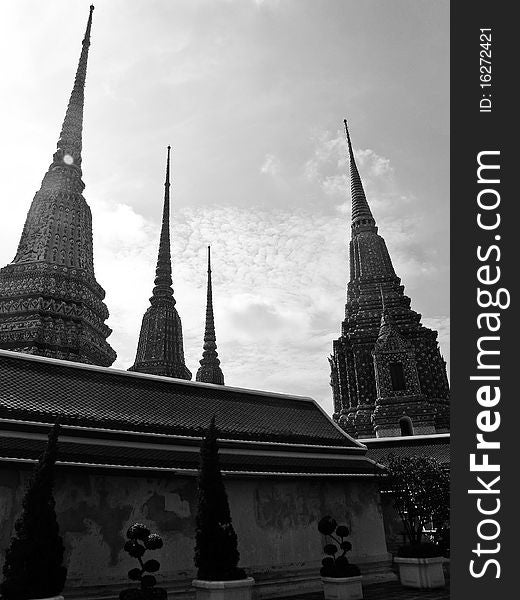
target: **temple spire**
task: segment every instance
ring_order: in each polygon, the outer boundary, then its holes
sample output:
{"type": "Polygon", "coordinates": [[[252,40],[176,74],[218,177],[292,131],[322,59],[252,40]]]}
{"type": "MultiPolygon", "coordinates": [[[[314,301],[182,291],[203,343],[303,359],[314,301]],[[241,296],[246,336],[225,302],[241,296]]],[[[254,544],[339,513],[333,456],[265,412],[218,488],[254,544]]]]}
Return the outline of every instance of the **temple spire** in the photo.
{"type": "Polygon", "coordinates": [[[152,303],[158,298],[163,297],[171,297],[175,305],[175,299],[173,298],[170,235],[170,156],[171,146],[167,146],[167,153],[166,173],[164,187],[164,198],[162,222],[157,263],[156,268],[156,276],[154,282],[155,286],[150,299],[152,303]]]}
{"type": "Polygon", "coordinates": [[[57,145],[57,149],[53,156],[53,162],[50,168],[66,165],[75,169],[81,177],[81,165],[82,135],[84,100],[84,92],[86,76],[88,55],[94,6],[91,5],[85,33],[82,43],[82,48],[79,60],[74,83],[60,135],[57,145]]]}
{"type": "Polygon", "coordinates": [[[359,172],[356,164],[347,122],[345,119],[344,124],[346,133],[349,153],[350,165],[351,194],[352,206],[352,226],[353,230],[363,226],[369,226],[372,230],[375,226],[375,222],[368,204],[359,172]]]}
{"type": "Polygon", "coordinates": [[[27,216],[16,254],[12,262],[0,271],[0,348],[72,361],[108,366],[115,360],[116,354],[106,340],[112,331],[105,323],[109,313],[104,302],[105,292],[96,280],[94,272],[91,211],[83,195],[85,186],[81,178],[81,160],[84,93],[93,9],[91,5],[74,83],[53,160],[44,176],[40,189],[36,192],[27,216]]]}
{"type": "Polygon", "coordinates": [[[208,245],[207,295],[206,314],[203,354],[196,376],[196,381],[224,385],[224,377],[221,369],[217,351],[214,317],[213,309],[212,292],[211,263],[211,249],[208,245]]]}
{"type": "Polygon", "coordinates": [[[173,296],[170,242],[170,145],[167,150],[166,174],[164,186],[164,198],[162,220],[155,280],[149,307],[143,316],[135,363],[129,370],[169,377],[191,380],[192,374],[186,366],[184,359],[182,327],[181,320],[175,306],[176,302],[173,296]]]}
{"type": "Polygon", "coordinates": [[[333,352],[330,360],[335,419],[349,434],[361,437],[396,435],[400,432],[399,421],[404,411],[414,422],[415,431],[422,433],[442,432],[449,429],[449,388],[444,364],[436,341],[437,333],[421,325],[421,316],[410,308],[410,299],[404,293],[404,287],[396,274],[384,239],[379,233],[367,201],[356,163],[347,122],[344,121],[349,153],[352,203],[352,234],[349,243],[350,279],[348,283],[344,319],[341,325],[341,336],[333,342],[333,352]]]}

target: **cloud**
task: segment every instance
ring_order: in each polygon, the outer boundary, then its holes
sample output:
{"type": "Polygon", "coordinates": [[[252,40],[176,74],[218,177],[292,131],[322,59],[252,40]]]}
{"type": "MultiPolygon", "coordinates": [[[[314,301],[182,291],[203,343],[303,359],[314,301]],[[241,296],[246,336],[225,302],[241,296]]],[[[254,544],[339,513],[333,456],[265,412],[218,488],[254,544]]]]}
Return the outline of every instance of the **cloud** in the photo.
{"type": "Polygon", "coordinates": [[[277,157],[272,154],[266,154],[264,161],[260,169],[261,173],[267,174],[273,176],[279,175],[281,169],[281,165],[280,161],[277,157]]]}
{"type": "Polygon", "coordinates": [[[385,176],[387,177],[393,174],[393,167],[391,167],[389,159],[379,155],[371,149],[366,149],[364,150],[355,150],[354,152],[355,158],[359,168],[361,168],[366,175],[373,177],[378,177],[385,176]]]}
{"type": "MultiPolygon", "coordinates": [[[[344,202],[350,185],[348,148],[344,133],[339,131],[334,134],[324,131],[315,136],[313,155],[304,163],[303,172],[307,180],[318,183],[326,195],[337,201],[344,202]]],[[[371,149],[360,149],[354,148],[354,154],[357,166],[360,171],[365,191],[370,197],[370,202],[376,206],[383,200],[398,195],[394,178],[394,170],[390,163],[390,159],[380,155],[371,149]]]]}
{"type": "MultiPolygon", "coordinates": [[[[214,300],[218,347],[227,384],[315,396],[330,409],[329,381],[327,358],[332,340],[341,320],[345,277],[345,254],[336,250],[344,245],[344,228],[341,218],[288,211],[219,207],[210,209],[185,209],[178,212],[172,227],[173,280],[178,311],[182,319],[187,366],[195,373],[201,356],[204,325],[206,277],[206,245],[211,242],[214,300]]],[[[152,223],[122,203],[114,206],[99,201],[92,203],[97,280],[107,291],[106,302],[110,311],[109,325],[114,329],[109,341],[119,354],[115,366],[128,368],[134,359],[140,325],[152,289],[160,223],[152,223]],[[118,222],[117,233],[112,227],[118,222]]]]}

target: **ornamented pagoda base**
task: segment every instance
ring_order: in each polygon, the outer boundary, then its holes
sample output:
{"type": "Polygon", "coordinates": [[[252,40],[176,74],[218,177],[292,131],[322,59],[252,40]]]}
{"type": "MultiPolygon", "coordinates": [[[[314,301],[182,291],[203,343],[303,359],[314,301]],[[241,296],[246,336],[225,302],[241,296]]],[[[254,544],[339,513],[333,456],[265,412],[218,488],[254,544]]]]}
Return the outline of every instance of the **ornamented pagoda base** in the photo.
{"type": "Polygon", "coordinates": [[[112,331],[104,322],[108,315],[108,310],[103,302],[104,290],[81,269],[74,269],[39,261],[39,262],[11,264],[0,270],[0,347],[9,350],[53,358],[110,367],[117,355],[106,340],[112,331]]]}
{"type": "Polygon", "coordinates": [[[373,424],[376,437],[387,437],[391,436],[402,435],[400,424],[401,419],[405,418],[409,419],[413,425],[413,435],[423,435],[436,433],[435,422],[436,411],[434,405],[421,396],[417,397],[406,397],[401,400],[394,398],[381,398],[376,401],[376,407],[373,416],[373,424]]]}

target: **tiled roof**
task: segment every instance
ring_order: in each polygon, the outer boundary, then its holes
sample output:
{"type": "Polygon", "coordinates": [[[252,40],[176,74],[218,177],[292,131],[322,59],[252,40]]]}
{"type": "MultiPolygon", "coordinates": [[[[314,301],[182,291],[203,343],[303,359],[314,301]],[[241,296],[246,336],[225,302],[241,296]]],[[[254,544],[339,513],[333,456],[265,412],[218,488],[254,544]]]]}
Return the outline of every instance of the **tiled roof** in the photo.
{"type": "Polygon", "coordinates": [[[360,448],[359,444],[344,434],[311,399],[191,382],[95,367],[25,355],[0,350],[0,418],[50,423],[59,415],[62,424],[132,431],[193,436],[199,436],[209,423],[211,416],[215,415],[220,438],[360,448]]]}
{"type": "Polygon", "coordinates": [[[399,456],[409,457],[412,456],[430,456],[438,460],[442,465],[450,465],[450,440],[449,435],[441,434],[432,434],[432,435],[391,438],[387,438],[383,440],[373,439],[364,439],[360,441],[368,447],[367,457],[381,464],[385,464],[389,454],[393,453],[399,456]]]}

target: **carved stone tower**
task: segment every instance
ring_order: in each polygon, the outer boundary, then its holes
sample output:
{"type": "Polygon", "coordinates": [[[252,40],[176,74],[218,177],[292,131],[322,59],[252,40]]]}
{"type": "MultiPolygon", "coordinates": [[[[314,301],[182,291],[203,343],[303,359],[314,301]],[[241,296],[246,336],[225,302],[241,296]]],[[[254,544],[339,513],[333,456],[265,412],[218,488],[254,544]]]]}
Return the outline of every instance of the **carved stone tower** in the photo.
{"type": "Polygon", "coordinates": [[[334,407],[334,419],[351,435],[364,438],[443,432],[449,431],[449,388],[445,363],[441,355],[437,341],[437,332],[424,327],[420,322],[421,316],[410,308],[410,299],[404,295],[404,287],[395,272],[384,240],[380,235],[366,198],[355,160],[347,124],[345,120],[350,163],[352,215],[350,250],[350,280],[347,286],[347,300],[340,338],[333,342],[333,352],[330,359],[334,407]]]}
{"type": "Polygon", "coordinates": [[[81,160],[84,92],[93,10],[91,6],[75,80],[53,161],[43,179],[40,190],[36,193],[27,216],[16,255],[12,262],[0,270],[0,347],[9,350],[104,366],[110,366],[116,358],[115,352],[106,341],[112,330],[104,323],[109,314],[104,301],[105,292],[97,282],[94,276],[91,211],[82,194],[85,186],[82,180],[81,160]]]}
{"type": "Polygon", "coordinates": [[[170,146],[168,146],[163,213],[155,280],[150,305],[143,317],[135,362],[129,370],[187,380],[191,380],[192,375],[185,364],[184,358],[182,328],[180,317],[175,307],[176,302],[173,295],[170,243],[170,146]]]}
{"type": "Polygon", "coordinates": [[[211,261],[210,246],[208,246],[208,268],[207,299],[206,314],[203,353],[199,368],[196,375],[196,381],[224,385],[224,376],[220,366],[217,350],[212,298],[211,261]]]}

